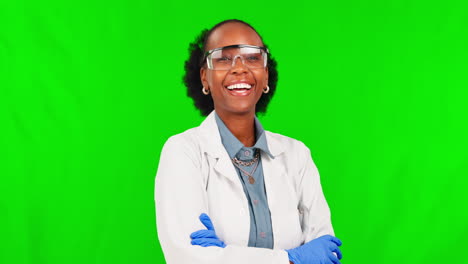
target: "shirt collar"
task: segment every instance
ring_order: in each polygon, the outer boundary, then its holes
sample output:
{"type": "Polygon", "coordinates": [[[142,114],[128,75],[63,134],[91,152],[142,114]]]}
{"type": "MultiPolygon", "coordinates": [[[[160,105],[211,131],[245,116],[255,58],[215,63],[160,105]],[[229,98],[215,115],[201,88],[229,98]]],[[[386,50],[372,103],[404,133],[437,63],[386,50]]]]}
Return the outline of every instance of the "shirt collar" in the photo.
{"type": "MultiPolygon", "coordinates": [[[[221,138],[223,144],[230,157],[230,158],[234,158],[236,155],[244,146],[230,131],[226,126],[219,116],[215,113],[215,117],[221,138]]],[[[256,116],[255,116],[254,120],[255,124],[256,138],[256,144],[251,148],[257,148],[261,150],[270,156],[270,158],[275,158],[270,152],[267,142],[265,132],[260,122],[256,116]]]]}

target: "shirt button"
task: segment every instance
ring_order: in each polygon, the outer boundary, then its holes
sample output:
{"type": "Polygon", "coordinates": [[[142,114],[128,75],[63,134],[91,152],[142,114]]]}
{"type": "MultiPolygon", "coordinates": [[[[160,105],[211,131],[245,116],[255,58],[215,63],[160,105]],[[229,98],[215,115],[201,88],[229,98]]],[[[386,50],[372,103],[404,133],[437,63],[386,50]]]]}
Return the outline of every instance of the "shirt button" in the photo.
{"type": "Polygon", "coordinates": [[[265,238],[266,236],[265,232],[260,232],[260,236],[261,238],[265,238]]]}
{"type": "Polygon", "coordinates": [[[254,202],[254,205],[257,205],[259,201],[257,200],[252,201],[254,202]]]}
{"type": "Polygon", "coordinates": [[[244,153],[245,156],[250,156],[250,151],[246,150],[244,153]]]}

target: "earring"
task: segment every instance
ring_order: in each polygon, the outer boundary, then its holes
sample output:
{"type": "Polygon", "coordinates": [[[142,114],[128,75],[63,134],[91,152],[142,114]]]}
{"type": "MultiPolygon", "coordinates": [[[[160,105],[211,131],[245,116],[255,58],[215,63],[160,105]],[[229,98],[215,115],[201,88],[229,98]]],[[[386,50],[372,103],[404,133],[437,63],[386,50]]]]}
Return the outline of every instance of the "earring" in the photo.
{"type": "Polygon", "coordinates": [[[263,90],[263,91],[266,95],[270,90],[269,86],[267,85],[263,90]]]}
{"type": "Polygon", "coordinates": [[[211,92],[207,89],[206,90],[204,86],[202,89],[202,93],[206,95],[207,95],[211,92]]]}

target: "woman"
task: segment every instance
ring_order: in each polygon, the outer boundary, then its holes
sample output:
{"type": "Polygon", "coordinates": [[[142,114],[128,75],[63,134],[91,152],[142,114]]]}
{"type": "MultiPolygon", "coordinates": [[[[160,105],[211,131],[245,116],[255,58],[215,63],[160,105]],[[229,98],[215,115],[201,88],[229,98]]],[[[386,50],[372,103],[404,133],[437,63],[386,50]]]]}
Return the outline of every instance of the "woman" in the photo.
{"type": "Polygon", "coordinates": [[[276,263],[280,264],[339,263],[341,241],[334,236],[329,209],[322,192],[319,175],[306,146],[299,141],[263,130],[255,114],[264,111],[276,88],[277,75],[276,63],[271,57],[259,34],[248,24],[239,20],[226,20],[203,32],[191,48],[190,58],[186,63],[186,74],[184,80],[197,107],[207,118],[200,126],[171,137],[163,147],[157,174],[155,194],[158,235],[167,263],[276,263]]]}

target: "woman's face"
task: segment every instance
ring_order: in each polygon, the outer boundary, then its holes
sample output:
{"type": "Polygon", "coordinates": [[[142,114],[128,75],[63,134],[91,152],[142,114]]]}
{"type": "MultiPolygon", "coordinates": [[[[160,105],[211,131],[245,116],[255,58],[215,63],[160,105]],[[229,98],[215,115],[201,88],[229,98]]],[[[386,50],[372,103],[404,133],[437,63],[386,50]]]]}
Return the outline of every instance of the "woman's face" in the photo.
{"type": "MultiPolygon", "coordinates": [[[[206,89],[209,89],[214,102],[215,111],[221,116],[230,115],[236,115],[255,114],[255,107],[263,92],[268,83],[268,68],[252,69],[248,68],[243,64],[241,59],[236,59],[234,66],[229,70],[211,70],[205,67],[201,68],[200,74],[203,85],[206,89]],[[227,89],[228,86],[238,83],[246,83],[252,86],[249,90],[235,91],[227,89]]],[[[263,47],[263,44],[259,36],[249,27],[240,23],[233,22],[222,25],[213,31],[207,42],[206,50],[209,50],[230,45],[245,44],[263,47]]]]}

